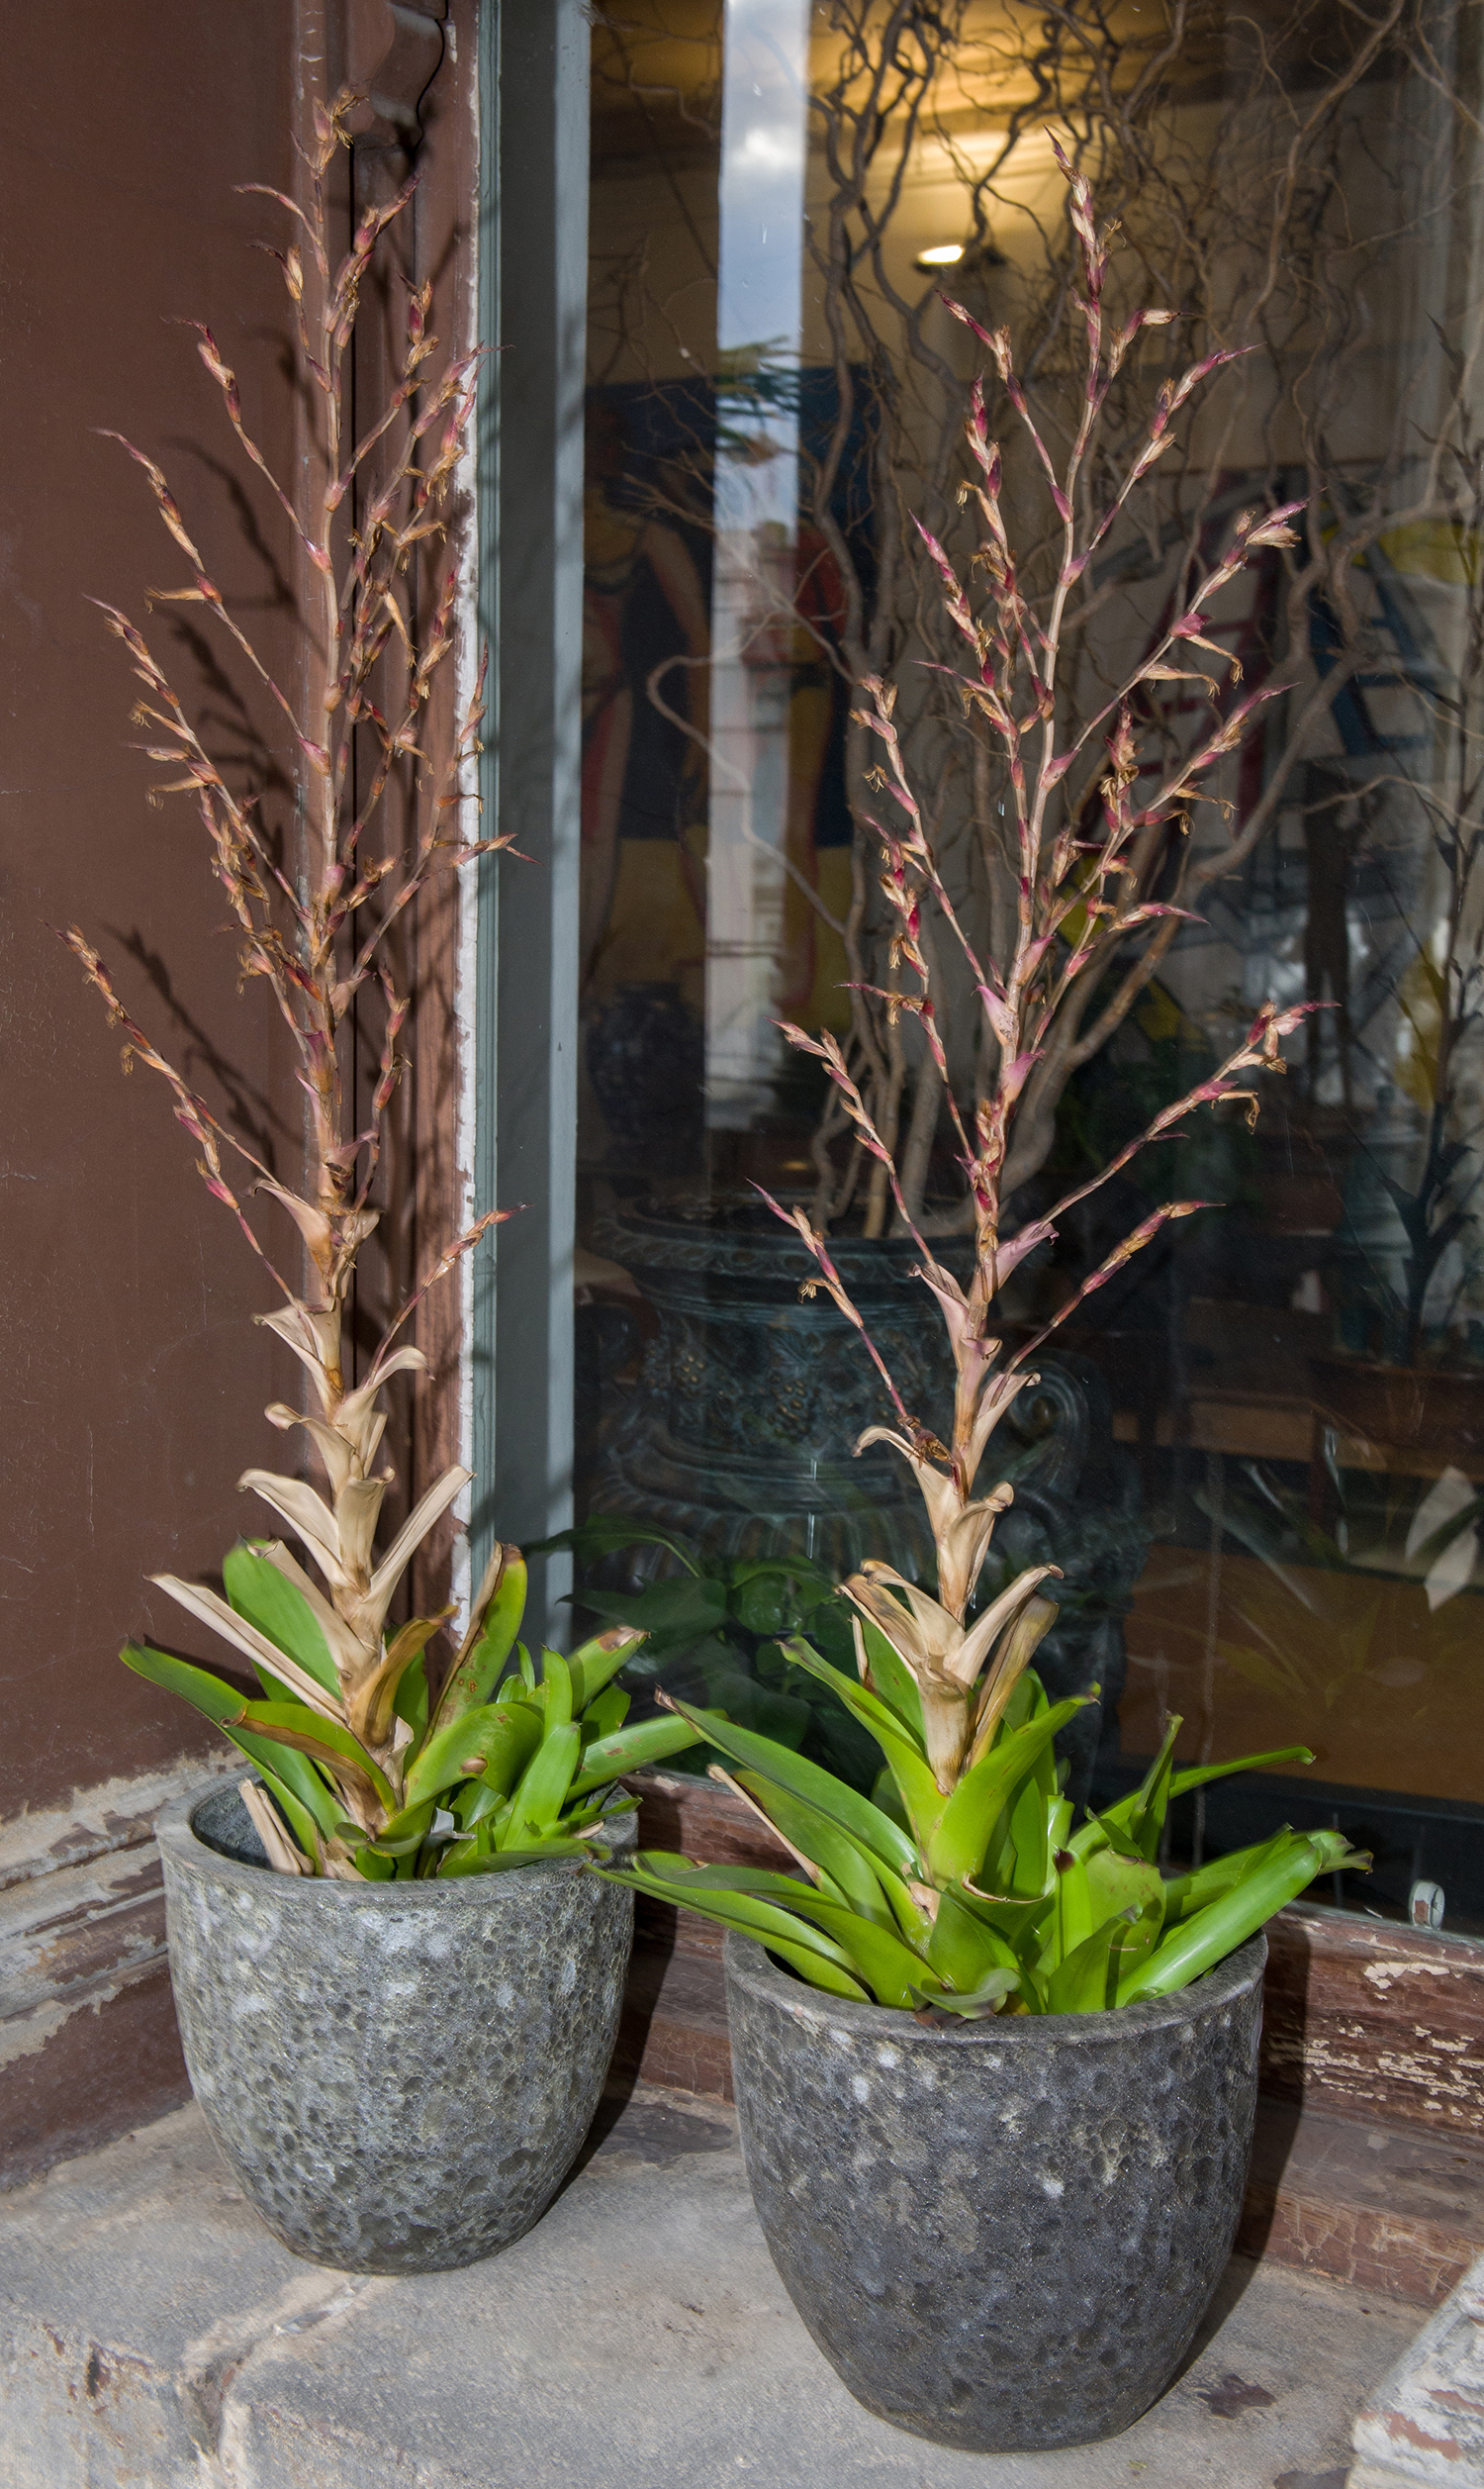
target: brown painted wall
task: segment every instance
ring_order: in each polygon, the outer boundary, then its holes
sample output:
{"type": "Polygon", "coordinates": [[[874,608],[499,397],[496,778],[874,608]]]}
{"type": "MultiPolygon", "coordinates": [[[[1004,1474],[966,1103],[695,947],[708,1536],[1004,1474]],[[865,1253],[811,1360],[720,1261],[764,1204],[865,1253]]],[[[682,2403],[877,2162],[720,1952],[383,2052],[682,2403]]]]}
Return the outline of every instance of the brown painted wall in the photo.
{"type": "MultiPolygon", "coordinates": [[[[199,609],[146,609],[145,590],[186,580],[137,469],[96,428],[114,426],[160,459],[225,590],[235,594],[268,663],[290,678],[301,657],[286,527],[240,458],[182,318],[208,317],[241,383],[247,423],[281,468],[292,453],[292,411],[279,366],[287,307],[276,267],[248,244],[282,221],[267,202],[233,195],[249,179],[295,188],[290,120],[326,48],[322,14],[306,0],[196,1],[79,0],[62,13],[16,12],[7,26],[10,168],[0,308],[7,436],[0,529],[5,725],[0,787],[0,1059],[4,1066],[3,1290],[7,1414],[3,1467],[0,1820],[206,1743],[204,1724],[118,1667],[119,1640],[139,1629],[204,1658],[210,1646],[141,1577],[164,1568],[205,1577],[252,1516],[233,1484],[244,1465],[281,1460],[285,1442],[263,1424],[263,1402],[298,1391],[249,1316],[275,1299],[226,1211],[205,1195],[162,1084],[143,1069],[121,1079],[117,1039],[49,926],[78,919],[115,969],[124,1000],[217,1108],[244,1114],[290,1167],[300,1127],[287,1055],[261,991],[236,994],[233,943],[189,798],[148,805],[151,765],[129,746],[135,682],[88,596],[114,600],[134,617],[221,746],[265,752],[280,774],[276,815],[291,838],[293,806],[279,726],[178,619],[199,609]]],[[[470,160],[463,114],[449,109],[427,233],[441,232],[450,307],[458,310],[470,160]]],[[[328,48],[363,70],[388,56],[397,28],[383,0],[356,0],[328,48]]],[[[426,938],[440,1058],[433,1088],[412,1094],[414,1115],[450,1097],[445,918],[426,938]]]]}

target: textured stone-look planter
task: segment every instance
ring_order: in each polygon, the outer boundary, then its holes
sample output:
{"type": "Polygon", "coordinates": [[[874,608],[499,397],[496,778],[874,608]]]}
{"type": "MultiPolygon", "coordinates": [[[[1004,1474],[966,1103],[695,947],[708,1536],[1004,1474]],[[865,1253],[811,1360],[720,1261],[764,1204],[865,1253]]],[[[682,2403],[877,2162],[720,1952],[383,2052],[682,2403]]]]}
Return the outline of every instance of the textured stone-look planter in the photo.
{"type": "MultiPolygon", "coordinates": [[[[269,2230],[296,2254],[350,2271],[390,2273],[458,2268],[489,2254],[525,2233],[546,2209],[576,2155],[594,2114],[614,2047],[631,1940],[633,1895],[565,1862],[438,1882],[364,1884],[285,1876],[248,1862],[257,1843],[234,1786],[178,1802],[159,1819],[172,1982],[188,2073],[218,2148],[269,2230]]],[[[612,1847],[632,1847],[633,1816],[614,1824],[612,1847]]]]}
{"type": "Polygon", "coordinates": [[[927,2029],[908,2014],[827,1997],[777,1967],[759,1946],[733,1935],[725,1943],[735,2092],[753,2197],[776,2264],[809,2332],[852,2393],[876,2415],[943,2443],[982,2452],[1085,2444],[1126,2429],[1169,2383],[1209,2303],[1232,2247],[1252,2137],[1265,1938],[1258,1936],[1187,1991],[1107,2014],[1004,2019],[927,2029]]]}

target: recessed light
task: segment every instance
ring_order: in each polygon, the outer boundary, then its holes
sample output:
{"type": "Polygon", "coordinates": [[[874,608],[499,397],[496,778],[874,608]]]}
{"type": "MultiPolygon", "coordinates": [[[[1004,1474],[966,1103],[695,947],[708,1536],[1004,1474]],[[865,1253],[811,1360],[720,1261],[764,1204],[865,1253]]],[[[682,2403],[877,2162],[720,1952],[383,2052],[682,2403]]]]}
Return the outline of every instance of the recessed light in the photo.
{"type": "Polygon", "coordinates": [[[955,265],[965,256],[966,245],[962,242],[949,241],[928,246],[916,255],[914,264],[920,271],[955,265]]]}

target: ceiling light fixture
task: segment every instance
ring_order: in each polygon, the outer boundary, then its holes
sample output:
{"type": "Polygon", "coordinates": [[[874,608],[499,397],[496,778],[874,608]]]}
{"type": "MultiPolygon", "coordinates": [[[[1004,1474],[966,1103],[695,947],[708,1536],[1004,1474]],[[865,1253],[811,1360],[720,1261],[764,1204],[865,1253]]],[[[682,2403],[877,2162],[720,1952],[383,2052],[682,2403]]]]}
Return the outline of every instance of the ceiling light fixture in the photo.
{"type": "Polygon", "coordinates": [[[965,256],[966,246],[963,242],[943,242],[927,246],[915,256],[914,265],[920,270],[928,270],[955,265],[965,256]]]}

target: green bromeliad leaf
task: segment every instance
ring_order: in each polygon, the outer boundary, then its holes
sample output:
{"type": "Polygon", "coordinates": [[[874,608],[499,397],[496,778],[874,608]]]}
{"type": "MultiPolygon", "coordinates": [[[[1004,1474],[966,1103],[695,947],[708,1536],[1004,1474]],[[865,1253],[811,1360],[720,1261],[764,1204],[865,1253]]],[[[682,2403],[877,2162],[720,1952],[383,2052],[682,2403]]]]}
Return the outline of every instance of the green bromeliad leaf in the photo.
{"type": "MultiPolygon", "coordinates": [[[[431,1827],[435,1810],[435,1800],[429,1798],[406,1808],[388,1821],[371,1845],[382,1856],[396,1858],[415,1857],[431,1827]]],[[[337,1828],[342,1839],[353,1848],[366,1840],[364,1830],[352,1824],[341,1823],[337,1828]]]]}
{"type": "Polygon", "coordinates": [[[947,1801],[929,1768],[920,1735],[908,1729],[894,1711],[879,1696],[820,1658],[807,1643],[795,1637],[780,1645],[787,1660],[831,1688],[846,1709],[873,1736],[885,1759],[920,1849],[924,1848],[939,1824],[947,1801]]]}
{"type": "Polygon", "coordinates": [[[1090,1697],[1073,1695],[1054,1705],[1007,1735],[1002,1734],[984,1757],[967,1772],[950,1797],[932,1840],[925,1847],[926,1862],[934,1882],[947,1885],[978,1877],[998,1816],[1012,1803],[1019,1783],[1050,1749],[1054,1736],[1090,1697]]]}
{"type": "Polygon", "coordinates": [[[1125,1857],[1109,1846],[1093,1854],[1083,1865],[1095,1923],[1131,1908],[1140,1912],[1153,1901],[1164,1907],[1165,1881],[1157,1866],[1142,1859],[1125,1857]]]}
{"type": "Polygon", "coordinates": [[[662,1762],[699,1742],[696,1731],[688,1721],[665,1718],[651,1718],[616,1729],[582,1746],[579,1771],[571,1784],[570,1796],[579,1797],[631,1771],[662,1762]]]}
{"type": "Polygon", "coordinates": [[[880,1920],[866,1918],[845,1900],[785,1872],[736,1865],[694,1867],[687,1861],[646,1853],[645,1869],[654,1885],[663,1879],[673,1899],[685,1906],[747,1904],[792,1915],[832,1940],[840,1955],[881,2004],[909,2005],[914,1986],[935,1990],[945,1983],[934,1965],[880,1920]]]}
{"type": "Polygon", "coordinates": [[[1115,1916],[1088,1934],[1051,1969],[1046,1981],[1046,2011],[1055,2014],[1103,2011],[1114,1999],[1110,1992],[1116,1983],[1115,1953],[1120,1936],[1129,1933],[1129,1922],[1115,1916]]]}
{"type": "Polygon", "coordinates": [[[1105,2001],[1109,2006],[1117,2003],[1120,1991],[1131,1978],[1134,1971],[1145,1962],[1160,1940],[1167,1924],[1163,1900],[1150,1902],[1139,1912],[1131,1910],[1120,1915],[1121,1930],[1110,1953],[1108,1989],[1105,2001]]]}
{"type": "Polygon", "coordinates": [[[587,1841],[563,1836],[552,1836],[542,1840],[529,1842],[520,1848],[476,1850],[470,1843],[457,1844],[446,1853],[436,1872],[441,1877],[509,1871],[529,1865],[567,1860],[591,1862],[594,1857],[594,1846],[587,1841]]]}
{"type": "Polygon", "coordinates": [[[985,2019],[999,2012],[1008,1997],[1018,1990],[1029,1993],[1032,1984],[1024,1971],[996,1968],[988,1972],[978,1987],[969,1992],[923,1989],[912,1990],[909,2003],[930,2021],[939,2014],[971,2020],[985,2019]]]}
{"type": "Polygon", "coordinates": [[[525,1770],[513,1793],[509,1821],[496,1843],[503,1850],[522,1847],[552,1837],[571,1787],[580,1755],[581,1732],[570,1719],[549,1730],[525,1770]]]}
{"type": "Polygon", "coordinates": [[[302,1667],[327,1692],[337,1697],[341,1691],[333,1660],[320,1623],[304,1594],[261,1551],[265,1543],[241,1541],[230,1551],[223,1564],[224,1587],[231,1606],[302,1667]]]}
{"type": "Polygon", "coordinates": [[[380,1766],[348,1729],[297,1703],[248,1702],[241,1704],[233,1722],[224,1724],[234,1731],[238,1726],[252,1730],[276,1745],[296,1750],[324,1766],[332,1777],[362,1790],[390,1815],[398,1811],[396,1795],[380,1766]]]}
{"type": "Polygon", "coordinates": [[[718,1713],[700,1709],[675,1698],[671,1707],[695,1726],[704,1741],[717,1747],[722,1753],[813,1806],[900,1875],[916,1876],[922,1867],[910,1834],[832,1773],[773,1740],[737,1726],[718,1713]]]}
{"type": "Polygon", "coordinates": [[[916,1682],[909,1670],[879,1627],[861,1617],[859,1622],[872,1687],[904,1729],[921,1745],[923,1740],[921,1697],[916,1682]]]}
{"type": "Polygon", "coordinates": [[[189,1663],[145,1645],[130,1642],[123,1647],[119,1656],[126,1667],[189,1702],[204,1715],[224,1726],[241,1711],[244,1698],[243,1690],[189,1663]]]}
{"type": "Polygon", "coordinates": [[[310,1816],[323,1836],[328,1837],[341,1808],[307,1755],[302,1755],[238,1723],[244,1708],[244,1691],[171,1655],[132,1642],[122,1649],[120,1657],[133,1671],[192,1704],[220,1727],[266,1777],[271,1774],[310,1816]]]}
{"type": "Polygon", "coordinates": [[[979,1889],[968,1880],[953,1888],[958,1902],[1004,1937],[1019,1958],[1036,1959],[1043,1932],[1055,1906],[1055,1894],[1049,1890],[1030,1897],[999,1896],[979,1889]]]}
{"type": "Polygon", "coordinates": [[[493,1703],[459,1713],[434,1729],[405,1776],[405,1802],[410,1805],[438,1795],[464,1778],[482,1779],[502,1794],[507,1793],[536,1749],[542,1733],[541,1717],[527,1703],[493,1703]]]}
{"type": "Polygon", "coordinates": [[[1102,1811],[1100,1820],[1111,1839],[1149,1861],[1157,1859],[1167,1806],[1174,1745],[1182,1721],[1178,1715],[1170,1715],[1161,1745],[1138,1790],[1102,1811]]]}
{"type": "Polygon", "coordinates": [[[1040,1771],[1028,1774],[1014,1794],[986,1853],[982,1869],[969,1880],[1025,1902],[1038,1901],[1047,1893],[1052,1870],[1049,1829],[1050,1800],[1040,1771]]]}
{"type": "Polygon", "coordinates": [[[932,1924],[902,1878],[848,1832],[817,1809],[756,1773],[740,1769],[734,1776],[737,1785],[761,1807],[788,1846],[814,1866],[860,1913],[883,1926],[895,1926],[911,1945],[926,1943],[932,1924]]]}
{"type": "Polygon", "coordinates": [[[671,1869],[676,1890],[689,1897],[698,1894],[727,1894],[757,1899],[796,1915],[831,1938],[881,2003],[903,2003],[912,1980],[936,1984],[936,1974],[917,1952],[905,1945],[893,1930],[853,1910],[848,1902],[802,1878],[776,1870],[731,1864],[709,1867],[684,1867],[671,1869]]]}
{"type": "Polygon", "coordinates": [[[574,1717],[574,1693],[572,1673],[564,1656],[550,1648],[543,1650],[541,1686],[548,1731],[571,1724],[574,1717]]]}
{"type": "Polygon", "coordinates": [[[1173,1927],[1223,1894],[1293,1837],[1285,1826],[1267,1840],[1204,1864],[1200,1868],[1164,1880],[1162,1890],[1165,1926],[1173,1927]]]}
{"type": "Polygon", "coordinates": [[[1170,1993],[1216,1965],[1321,1874],[1369,1866],[1368,1855],[1353,1852],[1343,1834],[1326,1829],[1305,1835],[1291,1832],[1254,1863],[1227,1891],[1180,1922],[1119,1985],[1118,2003],[1170,1993]]]}
{"type": "Polygon", "coordinates": [[[394,1699],[394,1714],[413,1730],[412,1753],[416,1754],[426,1735],[429,1711],[429,1693],[423,1657],[419,1655],[404,1673],[399,1681],[394,1699]]]}
{"type": "Polygon", "coordinates": [[[951,1891],[942,1892],[926,1949],[926,1960],[944,1982],[960,1994],[977,1993],[996,1970],[1015,1972],[1018,1968],[1016,1953],[1009,1940],[951,1891]]]}
{"type": "Polygon", "coordinates": [[[696,1872],[691,1862],[675,1854],[641,1851],[626,1868],[598,1870],[613,1880],[627,1882],[655,1898],[683,1906],[759,1941],[813,1985],[835,1995],[870,2001],[869,1991],[855,1972],[842,1948],[823,1932],[764,1898],[739,1891],[693,1887],[690,1880],[696,1872]]]}
{"type": "Polygon", "coordinates": [[[1069,1852],[1058,1848],[1054,1854],[1053,1909],[1046,1925],[1038,1966],[1049,1973],[1070,1959],[1094,1932],[1093,1902],[1086,1866],[1069,1852]]]}
{"type": "Polygon", "coordinates": [[[489,1704],[515,1644],[527,1593],[527,1570],[518,1550],[507,1546],[498,1551],[477,1598],[470,1633],[443,1689],[430,1728],[433,1735],[464,1715],[489,1704]]]}
{"type": "Polygon", "coordinates": [[[1172,1771],[1169,1783],[1170,1802],[1192,1790],[1241,1771],[1261,1770],[1296,1762],[1305,1766],[1314,1764],[1315,1753],[1306,1746],[1296,1745],[1218,1764],[1209,1764],[1172,1771]]]}
{"type": "Polygon", "coordinates": [[[580,1645],[567,1661],[572,1686],[573,1716],[591,1718],[594,1703],[615,1697],[626,1705],[628,1698],[611,1685],[611,1680],[641,1647],[629,1629],[615,1626],[580,1645]]]}
{"type": "Polygon", "coordinates": [[[632,1698],[630,1694],[615,1683],[610,1683],[581,1707],[581,1722],[583,1730],[585,1755],[599,1741],[617,1732],[625,1722],[632,1698]]]}
{"type": "Polygon", "coordinates": [[[1116,1850],[1133,1851],[1149,1863],[1157,1859],[1169,1803],[1190,1791],[1243,1771],[1261,1770],[1288,1763],[1312,1764],[1315,1756],[1306,1746],[1294,1746],[1216,1764],[1174,1770],[1173,1751],[1181,1720],[1177,1715],[1169,1720],[1162,1744],[1138,1789],[1105,1809],[1075,1836],[1073,1845],[1084,1856],[1105,1837],[1116,1850]]]}
{"type": "Polygon", "coordinates": [[[946,1989],[948,1984],[933,1964],[892,1931],[818,1893],[802,1905],[801,1914],[837,1940],[879,2004],[909,2008],[917,1991],[946,1989]]]}

